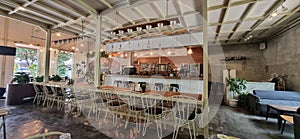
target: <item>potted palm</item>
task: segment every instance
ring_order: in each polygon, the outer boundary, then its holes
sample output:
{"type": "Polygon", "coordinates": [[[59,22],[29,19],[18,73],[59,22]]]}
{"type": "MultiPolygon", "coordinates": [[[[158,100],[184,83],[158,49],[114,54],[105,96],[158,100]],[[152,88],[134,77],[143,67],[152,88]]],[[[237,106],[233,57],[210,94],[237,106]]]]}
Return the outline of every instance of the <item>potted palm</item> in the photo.
{"type": "MultiPolygon", "coordinates": [[[[247,94],[243,91],[247,88],[246,85],[247,81],[243,79],[237,78],[229,78],[231,79],[226,79],[227,85],[226,83],[227,89],[228,91],[231,96],[229,99],[229,106],[236,107],[237,107],[239,95],[243,94],[247,94]]],[[[243,98],[245,97],[241,97],[239,98],[243,98]]]]}

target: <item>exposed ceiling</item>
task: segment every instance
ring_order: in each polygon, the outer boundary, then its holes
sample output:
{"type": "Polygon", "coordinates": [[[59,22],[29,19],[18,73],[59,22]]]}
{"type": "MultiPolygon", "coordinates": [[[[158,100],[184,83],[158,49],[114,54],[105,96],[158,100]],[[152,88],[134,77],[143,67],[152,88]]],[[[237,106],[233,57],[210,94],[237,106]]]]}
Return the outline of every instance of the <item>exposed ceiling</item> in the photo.
{"type": "MultiPolygon", "coordinates": [[[[201,0],[105,0],[0,0],[0,15],[24,21],[45,28],[49,26],[53,27],[54,31],[77,35],[81,35],[83,33],[91,38],[95,38],[96,32],[96,22],[95,18],[99,14],[103,16],[102,25],[102,39],[105,41],[122,41],[147,35],[148,36],[171,35],[193,31],[201,31],[202,27],[202,19],[200,14],[201,8],[201,0]],[[161,28],[156,27],[158,22],[171,19],[178,22],[174,25],[166,24],[161,28]],[[144,24],[142,31],[136,31],[135,28],[144,24]],[[151,29],[144,29],[149,22],[153,25],[151,29]],[[128,27],[134,30],[130,33],[126,32],[128,27]],[[125,33],[119,34],[118,29],[123,29],[125,33]],[[110,34],[115,31],[114,35],[110,34]]],[[[219,41],[223,44],[263,42],[300,23],[300,0],[208,0],[208,23],[210,28],[209,37],[210,44],[213,44],[219,41]]]]}

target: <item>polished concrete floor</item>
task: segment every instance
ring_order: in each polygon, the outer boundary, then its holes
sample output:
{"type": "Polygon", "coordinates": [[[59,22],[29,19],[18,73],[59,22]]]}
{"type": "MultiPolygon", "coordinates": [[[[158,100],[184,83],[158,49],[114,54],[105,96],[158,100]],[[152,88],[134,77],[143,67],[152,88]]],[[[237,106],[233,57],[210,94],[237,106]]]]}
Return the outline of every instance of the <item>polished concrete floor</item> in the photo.
{"type": "MultiPolygon", "coordinates": [[[[119,119],[118,123],[115,127],[112,122],[112,115],[109,114],[105,122],[103,119],[104,116],[100,117],[100,120],[96,120],[92,118],[87,118],[87,116],[77,116],[77,115],[51,109],[41,106],[34,105],[30,102],[22,105],[14,106],[9,106],[5,105],[5,100],[0,100],[0,107],[3,108],[9,109],[11,113],[7,119],[7,126],[6,130],[8,139],[22,139],[29,136],[45,132],[56,131],[71,133],[73,139],[104,139],[108,138],[125,139],[141,138],[152,139],[157,138],[157,134],[155,124],[151,125],[147,131],[145,136],[142,136],[142,133],[137,133],[135,125],[129,124],[125,130],[124,126],[125,122],[119,119]]],[[[277,129],[277,122],[275,118],[271,118],[267,121],[265,121],[265,117],[255,116],[249,113],[247,109],[237,108],[233,108],[226,106],[222,106],[218,109],[217,113],[210,122],[209,126],[211,138],[217,138],[216,134],[224,134],[246,139],[294,139],[293,126],[288,123],[283,134],[277,129]]],[[[166,126],[164,137],[168,139],[172,137],[172,126],[166,126]]],[[[189,133],[187,129],[179,132],[178,138],[189,138],[189,133]]],[[[1,130],[0,135],[0,139],[3,135],[1,130]]],[[[196,138],[202,138],[200,135],[196,138]]]]}

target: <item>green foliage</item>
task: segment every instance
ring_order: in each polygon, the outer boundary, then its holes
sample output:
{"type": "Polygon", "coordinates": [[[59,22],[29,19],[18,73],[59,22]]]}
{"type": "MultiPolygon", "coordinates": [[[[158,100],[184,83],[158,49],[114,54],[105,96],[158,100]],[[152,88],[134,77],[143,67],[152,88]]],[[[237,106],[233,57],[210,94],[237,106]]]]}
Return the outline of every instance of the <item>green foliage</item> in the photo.
{"type": "Polygon", "coordinates": [[[248,103],[248,97],[249,93],[245,92],[247,93],[243,93],[238,96],[238,105],[241,107],[247,107],[248,103]]]}
{"type": "Polygon", "coordinates": [[[66,54],[60,53],[58,56],[58,64],[57,71],[58,75],[62,76],[63,77],[67,76],[66,73],[66,71],[71,70],[70,68],[72,67],[67,67],[64,62],[70,60],[72,55],[70,54],[66,54]]]}
{"type": "Polygon", "coordinates": [[[34,78],[36,76],[37,72],[37,65],[35,64],[31,64],[29,67],[29,72],[34,78]]]}
{"type": "Polygon", "coordinates": [[[23,48],[17,48],[16,51],[16,58],[19,60],[25,60],[26,62],[28,67],[32,64],[36,62],[38,60],[37,51],[33,49],[23,48]]]}
{"type": "Polygon", "coordinates": [[[37,76],[36,78],[35,76],[35,81],[38,82],[43,82],[44,76],[37,76]]]}
{"type": "Polygon", "coordinates": [[[58,75],[52,75],[52,77],[50,77],[50,81],[58,82],[62,80],[62,78],[58,75]]]}
{"type": "Polygon", "coordinates": [[[25,73],[20,73],[16,75],[15,76],[12,80],[11,83],[18,82],[16,83],[22,84],[30,82],[29,81],[29,75],[25,73]]]}
{"type": "Polygon", "coordinates": [[[239,95],[243,93],[242,91],[246,89],[247,88],[246,85],[247,81],[243,79],[237,78],[233,78],[229,79],[226,79],[227,83],[227,85],[226,85],[228,88],[230,92],[232,92],[234,97],[236,97],[236,95],[239,95]]]}
{"type": "Polygon", "coordinates": [[[108,54],[104,51],[102,51],[100,54],[101,57],[106,57],[104,58],[108,57],[108,54]]]}

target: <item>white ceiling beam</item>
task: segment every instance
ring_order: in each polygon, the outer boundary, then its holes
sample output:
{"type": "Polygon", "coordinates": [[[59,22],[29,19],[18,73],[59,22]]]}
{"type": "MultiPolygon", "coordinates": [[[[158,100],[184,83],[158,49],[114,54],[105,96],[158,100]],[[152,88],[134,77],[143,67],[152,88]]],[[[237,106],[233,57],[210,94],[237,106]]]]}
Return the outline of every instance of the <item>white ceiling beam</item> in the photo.
{"type": "Polygon", "coordinates": [[[139,15],[140,15],[141,18],[146,20],[146,22],[150,22],[149,18],[147,18],[145,14],[137,7],[133,7],[132,10],[134,11],[139,15]]]}
{"type": "Polygon", "coordinates": [[[174,1],[173,1],[175,8],[177,12],[177,13],[181,15],[179,19],[182,26],[183,25],[185,27],[187,27],[187,23],[184,16],[183,15],[180,1],[182,0],[176,0],[174,1]]]}
{"type": "Polygon", "coordinates": [[[61,0],[52,0],[52,1],[61,6],[67,9],[67,10],[72,12],[78,15],[79,16],[85,16],[83,17],[89,16],[87,14],[83,13],[76,9],[72,7],[67,4],[63,3],[63,1],[61,0]]]}
{"type": "Polygon", "coordinates": [[[269,40],[287,31],[294,27],[299,25],[300,23],[300,17],[299,17],[294,20],[292,21],[294,22],[289,23],[287,26],[282,28],[283,29],[279,31],[275,33],[274,33],[265,40],[269,40]]]}
{"type": "Polygon", "coordinates": [[[81,0],[73,0],[73,1],[83,8],[87,9],[91,14],[98,15],[98,11],[83,1],[81,0]]]}
{"type": "MultiPolygon", "coordinates": [[[[60,23],[64,22],[66,21],[57,17],[42,11],[37,10],[33,8],[29,7],[26,7],[26,9],[25,10],[32,13],[44,18],[51,20],[55,22],[60,23]]],[[[18,7],[24,6],[25,4],[22,5],[14,1],[8,1],[8,3],[14,5],[16,8],[14,9],[18,9],[18,7]]],[[[26,2],[27,4],[27,6],[28,6],[28,3],[30,2],[26,2]]],[[[11,14],[11,12],[8,13],[11,14]]]]}
{"type": "Polygon", "coordinates": [[[51,11],[59,15],[64,16],[62,17],[69,19],[67,20],[72,20],[76,19],[76,18],[62,12],[56,9],[50,7],[46,5],[39,2],[37,2],[33,4],[49,11],[51,11]]]}
{"type": "Polygon", "coordinates": [[[159,17],[157,18],[163,18],[163,20],[165,16],[164,15],[160,8],[158,8],[158,6],[156,2],[153,2],[149,3],[150,6],[154,11],[155,12],[157,13],[159,17]]]}
{"type": "Polygon", "coordinates": [[[114,7],[106,0],[96,0],[98,1],[110,8],[114,7]]]}
{"type": "Polygon", "coordinates": [[[119,11],[118,10],[118,15],[122,18],[128,22],[129,22],[133,25],[135,25],[135,22],[134,22],[127,16],[123,13],[119,11]]]}
{"type": "MultiPolygon", "coordinates": [[[[0,10],[0,15],[6,17],[13,19],[19,20],[19,21],[28,23],[34,25],[38,26],[44,29],[47,28],[48,25],[44,23],[37,20],[32,19],[19,15],[16,14],[10,15],[6,12],[0,10]]],[[[5,9],[2,7],[4,5],[0,5],[1,9],[5,9]]]]}
{"type": "MultiPolygon", "coordinates": [[[[37,1],[39,0],[33,0],[29,2],[27,1],[22,5],[20,5],[14,9],[14,10],[9,12],[8,14],[12,14],[19,11],[20,9],[21,11],[20,7],[23,7],[24,8],[36,2],[37,1]]],[[[12,2],[14,1],[9,1],[12,2]]]]}

